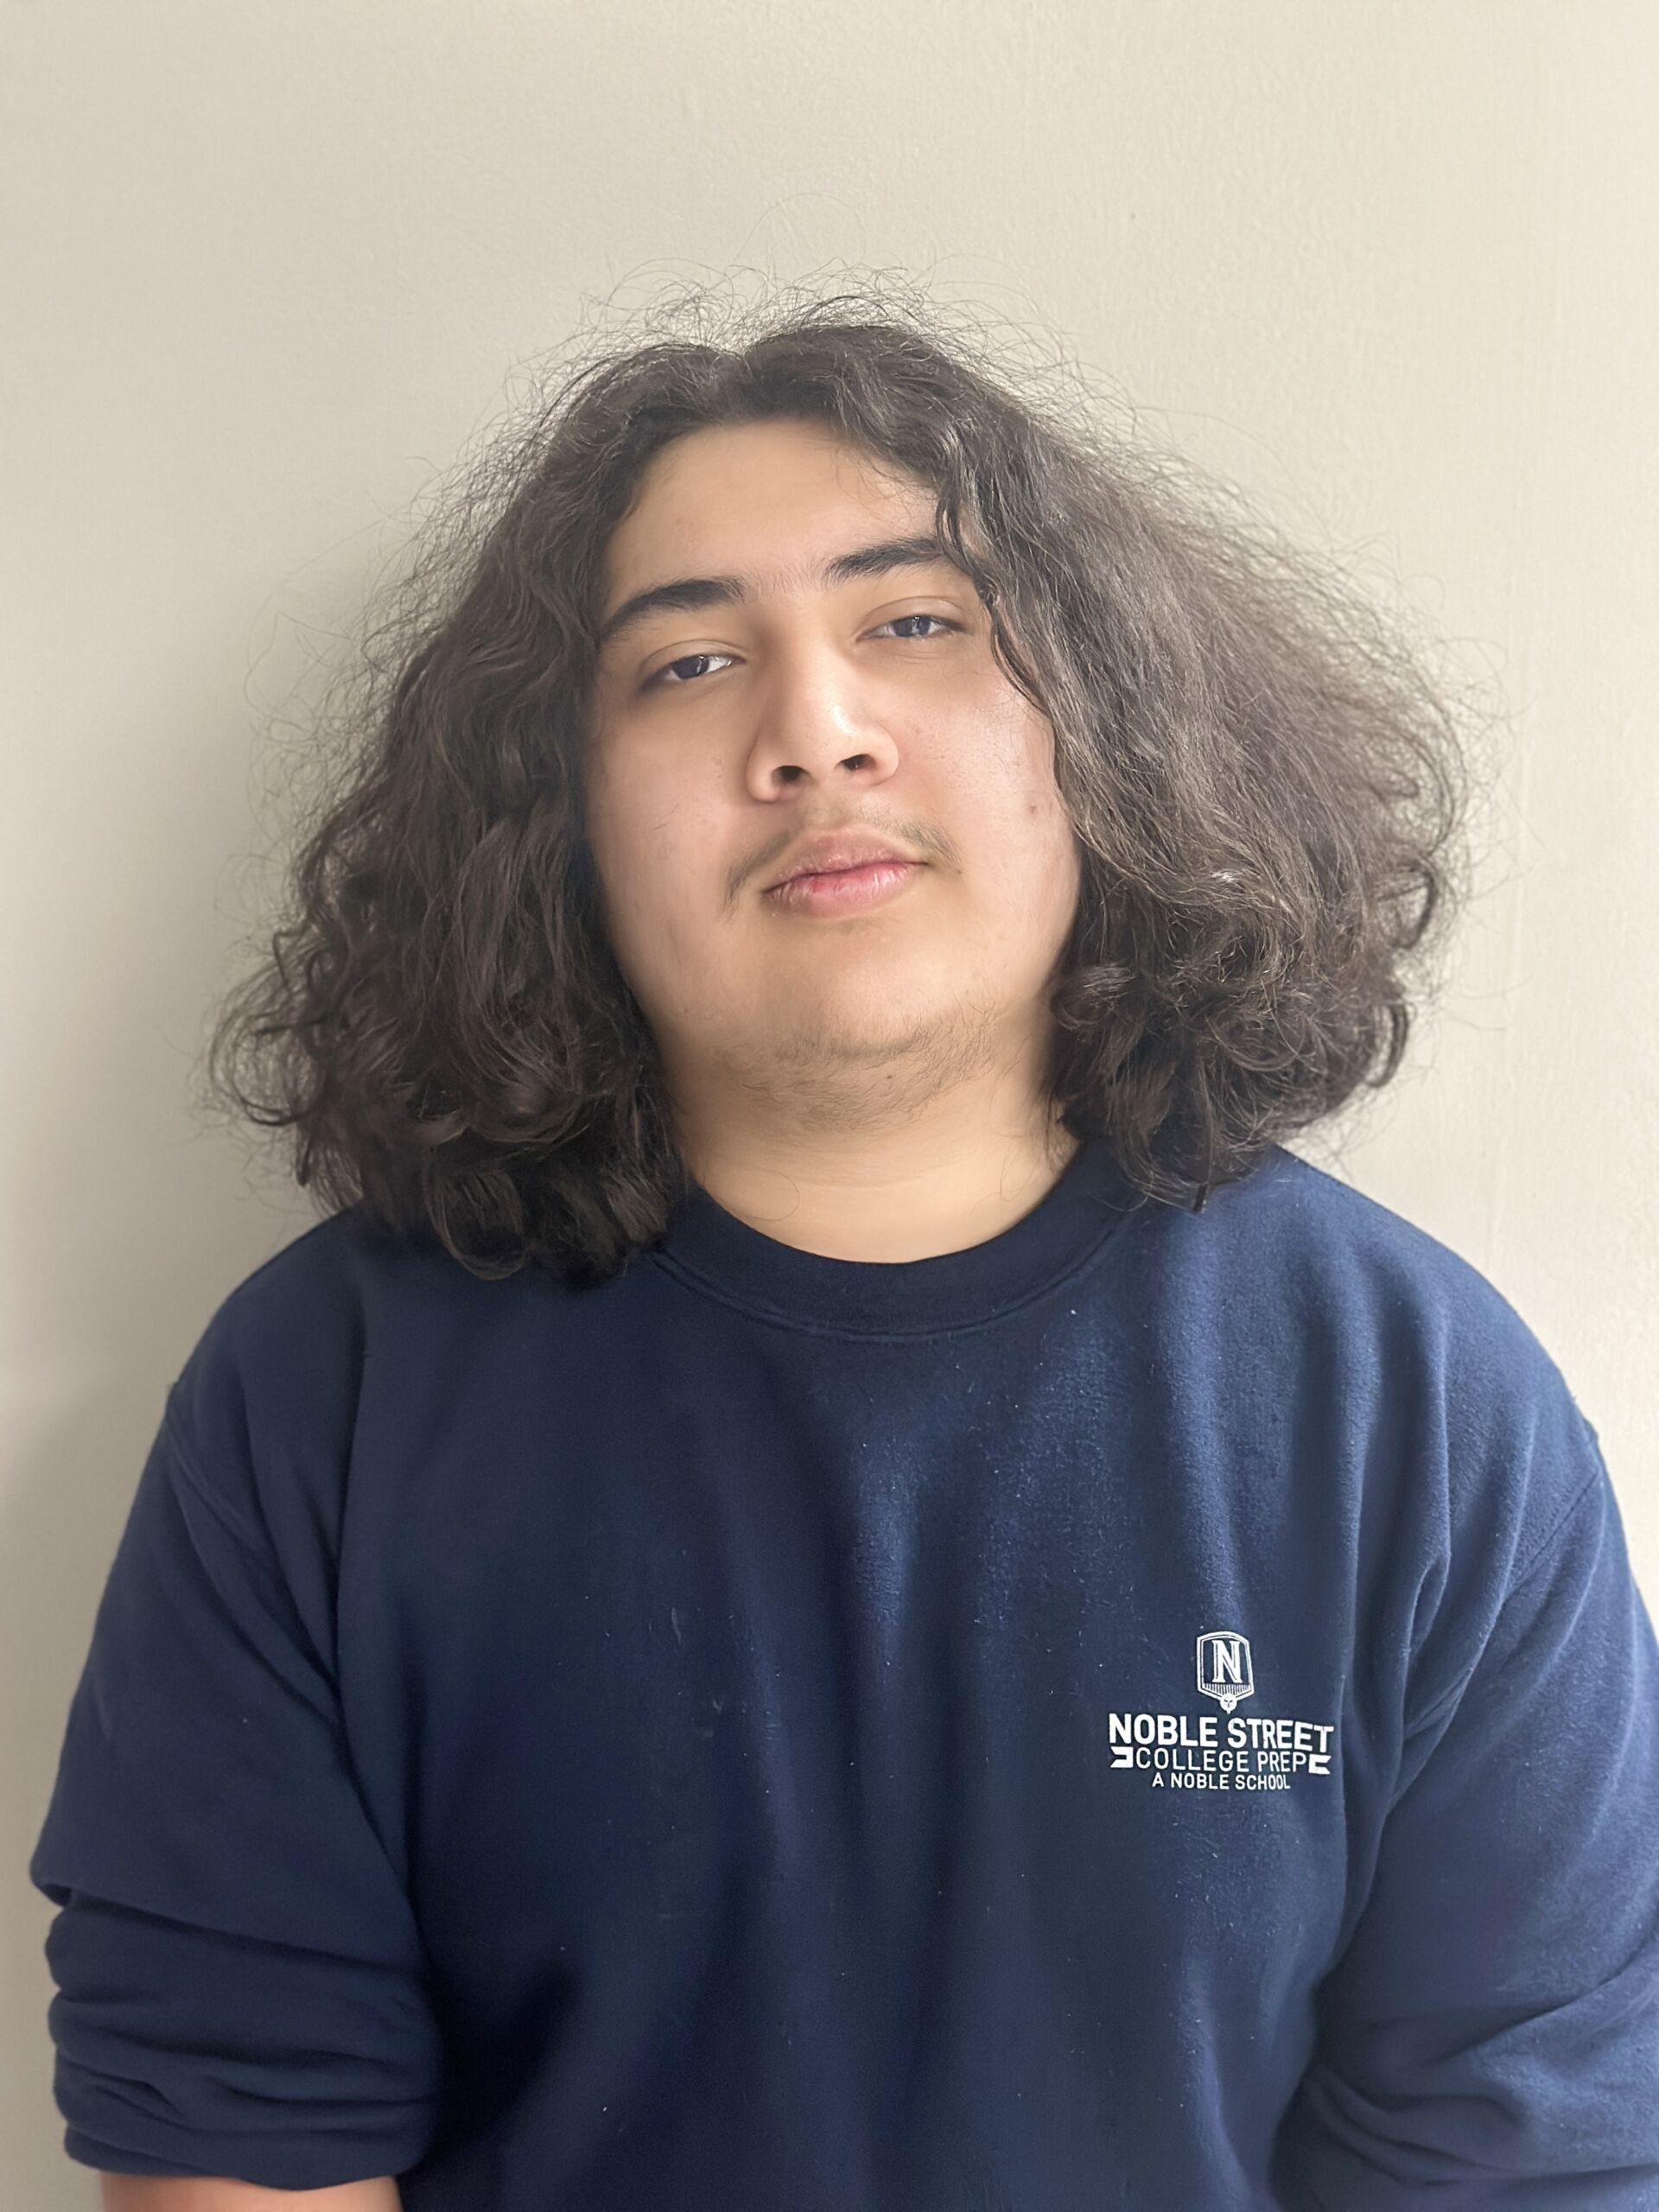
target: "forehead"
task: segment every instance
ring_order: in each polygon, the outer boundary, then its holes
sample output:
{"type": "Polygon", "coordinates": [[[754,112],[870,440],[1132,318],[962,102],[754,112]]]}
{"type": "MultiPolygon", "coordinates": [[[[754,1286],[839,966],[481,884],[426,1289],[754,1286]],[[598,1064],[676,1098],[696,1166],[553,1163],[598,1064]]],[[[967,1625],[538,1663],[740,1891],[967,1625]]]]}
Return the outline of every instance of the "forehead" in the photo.
{"type": "Polygon", "coordinates": [[[935,504],[934,490],[817,423],[785,421],[706,429],[687,433],[658,452],[645,469],[630,508],[607,541],[604,563],[608,601],[670,574],[737,572],[785,578],[817,563],[823,554],[869,537],[931,527],[935,504]]]}

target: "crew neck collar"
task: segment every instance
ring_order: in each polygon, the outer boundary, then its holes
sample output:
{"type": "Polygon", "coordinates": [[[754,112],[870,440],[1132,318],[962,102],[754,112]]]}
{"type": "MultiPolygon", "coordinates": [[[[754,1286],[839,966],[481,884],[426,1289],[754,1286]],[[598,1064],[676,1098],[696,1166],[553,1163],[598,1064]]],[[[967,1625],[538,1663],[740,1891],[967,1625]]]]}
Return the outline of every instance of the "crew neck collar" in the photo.
{"type": "Polygon", "coordinates": [[[807,1252],[767,1236],[727,1211],[698,1183],[677,1208],[652,1257],[694,1287],[783,1323],[831,1333],[914,1335],[963,1327],[998,1318],[1061,1284],[1087,1263],[1136,1205],[1140,1195],[1120,1170],[1104,1139],[1084,1140],[1061,1174],[1032,1210],[995,1236],[954,1252],[898,1263],[858,1262],[807,1252]]]}

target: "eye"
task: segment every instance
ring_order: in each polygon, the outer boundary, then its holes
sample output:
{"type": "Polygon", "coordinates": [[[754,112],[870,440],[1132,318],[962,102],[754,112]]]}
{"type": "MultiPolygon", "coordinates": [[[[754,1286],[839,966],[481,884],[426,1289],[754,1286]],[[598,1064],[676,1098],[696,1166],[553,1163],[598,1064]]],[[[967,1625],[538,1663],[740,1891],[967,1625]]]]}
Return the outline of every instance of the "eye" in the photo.
{"type": "MultiPolygon", "coordinates": [[[[930,613],[916,613],[893,619],[890,622],[878,626],[884,629],[893,629],[905,623],[930,622],[946,631],[959,631],[963,626],[930,613]]],[[[918,638],[902,641],[925,642],[924,639],[918,638]]]]}
{"type": "MultiPolygon", "coordinates": [[[[674,671],[696,664],[727,658],[730,657],[712,653],[697,653],[681,657],[671,662],[645,679],[640,687],[642,690],[661,686],[674,671]]],[[[674,677],[675,685],[678,685],[691,679],[674,677]]]]}
{"type": "MultiPolygon", "coordinates": [[[[640,684],[641,691],[654,688],[682,688],[696,678],[674,675],[675,671],[732,658],[710,652],[682,656],[661,667],[640,684]]],[[[931,613],[916,613],[895,618],[879,626],[874,634],[897,628],[905,624],[931,623],[938,631],[958,632],[964,626],[931,613]]],[[[899,642],[928,642],[927,637],[900,638],[899,642]]]]}

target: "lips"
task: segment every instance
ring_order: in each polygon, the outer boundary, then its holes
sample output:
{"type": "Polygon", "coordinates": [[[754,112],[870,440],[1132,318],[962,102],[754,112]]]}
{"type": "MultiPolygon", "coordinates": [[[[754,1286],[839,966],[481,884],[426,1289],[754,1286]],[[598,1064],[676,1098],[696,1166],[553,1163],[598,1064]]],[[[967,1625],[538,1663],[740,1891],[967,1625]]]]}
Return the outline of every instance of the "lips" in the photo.
{"type": "Polygon", "coordinates": [[[791,877],[766,893],[769,901],[792,912],[830,917],[860,912],[887,903],[924,871],[921,864],[889,855],[850,868],[826,871],[810,871],[791,877]]]}
{"type": "Polygon", "coordinates": [[[899,866],[916,865],[915,857],[892,842],[867,831],[850,830],[845,832],[827,834],[801,845],[781,873],[766,888],[774,892],[785,883],[805,875],[828,875],[859,868],[874,863],[887,862],[899,866]]]}

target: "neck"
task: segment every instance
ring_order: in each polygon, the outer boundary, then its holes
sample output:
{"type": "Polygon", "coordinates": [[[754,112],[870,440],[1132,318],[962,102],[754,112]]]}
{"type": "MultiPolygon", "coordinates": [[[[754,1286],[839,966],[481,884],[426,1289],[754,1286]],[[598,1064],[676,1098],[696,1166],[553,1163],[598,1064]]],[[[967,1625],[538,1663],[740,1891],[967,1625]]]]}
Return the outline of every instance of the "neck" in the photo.
{"type": "Polygon", "coordinates": [[[936,1103],[936,1110],[891,1128],[802,1132],[747,1126],[728,1113],[706,1128],[691,1128],[682,1116],[681,1147],[693,1177],[722,1208],[762,1234],[803,1251],[858,1262],[904,1262],[963,1249],[1000,1235],[1034,1208],[1064,1173],[1079,1147],[1045,1103],[1014,1117],[1007,1110],[976,1113],[958,1096],[936,1103]]]}

